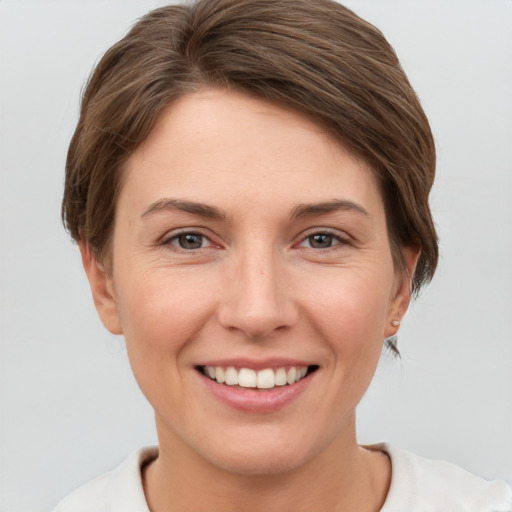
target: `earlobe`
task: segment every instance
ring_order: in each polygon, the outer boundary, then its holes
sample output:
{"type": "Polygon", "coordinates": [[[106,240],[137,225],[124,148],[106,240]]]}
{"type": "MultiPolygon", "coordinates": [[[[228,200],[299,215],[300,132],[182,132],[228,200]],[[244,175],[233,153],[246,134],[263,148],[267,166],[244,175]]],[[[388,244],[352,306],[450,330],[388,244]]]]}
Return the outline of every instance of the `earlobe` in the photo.
{"type": "Polygon", "coordinates": [[[95,306],[101,321],[108,331],[117,335],[122,334],[122,328],[119,316],[117,304],[114,293],[112,277],[106,272],[104,268],[98,260],[96,255],[89,245],[85,242],[80,242],[79,247],[81,254],[83,266],[87,276],[91,289],[95,306]]]}
{"type": "Polygon", "coordinates": [[[418,248],[407,247],[403,249],[402,252],[405,264],[405,269],[398,277],[396,292],[391,302],[388,315],[388,323],[385,330],[385,339],[393,336],[398,332],[402,319],[406,312],[410,303],[412,291],[412,282],[417,262],[421,252],[418,248]]]}

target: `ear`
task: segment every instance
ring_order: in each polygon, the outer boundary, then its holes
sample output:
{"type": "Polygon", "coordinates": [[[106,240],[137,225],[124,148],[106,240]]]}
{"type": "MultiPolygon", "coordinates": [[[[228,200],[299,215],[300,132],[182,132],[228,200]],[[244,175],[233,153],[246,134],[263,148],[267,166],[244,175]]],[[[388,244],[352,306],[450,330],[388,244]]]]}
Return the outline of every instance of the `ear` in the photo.
{"type": "Polygon", "coordinates": [[[405,269],[397,275],[397,282],[395,295],[392,298],[388,312],[388,317],[384,335],[385,339],[393,336],[398,332],[401,321],[407,310],[411,300],[412,282],[417,262],[421,252],[420,249],[412,247],[402,249],[403,258],[405,265],[405,269]]]}
{"type": "Polygon", "coordinates": [[[107,330],[116,335],[122,334],[122,328],[119,316],[117,304],[115,297],[112,276],[107,273],[102,265],[98,260],[96,254],[86,242],[80,242],[79,246],[81,254],[83,266],[88,278],[92,293],[94,302],[100,319],[107,330]]]}

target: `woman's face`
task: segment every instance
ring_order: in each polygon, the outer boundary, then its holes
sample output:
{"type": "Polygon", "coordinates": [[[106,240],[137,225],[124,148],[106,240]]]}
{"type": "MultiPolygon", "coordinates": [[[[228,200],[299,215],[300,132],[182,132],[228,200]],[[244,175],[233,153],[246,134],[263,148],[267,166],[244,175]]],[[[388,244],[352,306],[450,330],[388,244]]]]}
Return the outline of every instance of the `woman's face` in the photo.
{"type": "MultiPolygon", "coordinates": [[[[102,321],[114,333],[124,333],[131,365],[141,389],[155,409],[161,450],[165,447],[234,472],[250,474],[279,472],[301,466],[334,446],[354,442],[354,411],[372,378],[385,339],[396,331],[391,322],[404,314],[409,298],[409,281],[394,272],[382,198],[374,174],[317,125],[300,114],[239,93],[210,90],[181,97],[165,110],[149,137],[129,159],[117,208],[112,247],[112,275],[105,275],[83,247],[85,262],[102,321]]],[[[415,258],[406,254],[410,270],[415,258]]]]}

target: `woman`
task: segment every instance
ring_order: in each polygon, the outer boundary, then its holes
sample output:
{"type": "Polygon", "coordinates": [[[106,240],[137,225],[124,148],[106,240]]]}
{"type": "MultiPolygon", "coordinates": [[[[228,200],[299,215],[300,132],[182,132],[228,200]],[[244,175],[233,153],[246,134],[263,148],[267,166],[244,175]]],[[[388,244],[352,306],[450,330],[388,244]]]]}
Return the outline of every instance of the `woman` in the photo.
{"type": "Polygon", "coordinates": [[[435,169],[435,149],[428,122],[389,44],[375,28],[332,1],[205,0],[190,6],[165,7],[148,14],[100,61],[84,93],[81,115],[68,155],[63,215],[67,228],[78,243],[99,316],[109,332],[124,335],[134,375],[155,411],[159,448],[136,451],[121,467],[81,488],[64,501],[55,510],[277,510],[291,506],[299,510],[504,510],[512,510],[512,491],[502,482],[487,482],[449,464],[429,461],[386,445],[359,447],[355,435],[355,409],[373,377],[384,340],[395,351],[395,337],[412,295],[432,278],[437,264],[437,239],[427,201],[435,169]]]}

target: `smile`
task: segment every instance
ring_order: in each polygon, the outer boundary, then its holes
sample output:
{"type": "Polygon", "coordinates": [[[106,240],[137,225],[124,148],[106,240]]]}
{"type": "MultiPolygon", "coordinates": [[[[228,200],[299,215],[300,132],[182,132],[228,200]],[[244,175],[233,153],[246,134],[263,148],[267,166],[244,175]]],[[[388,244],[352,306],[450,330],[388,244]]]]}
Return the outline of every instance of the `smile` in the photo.
{"type": "Polygon", "coordinates": [[[275,387],[290,385],[300,381],[313,371],[317,369],[317,366],[296,366],[275,368],[266,368],[257,371],[249,368],[236,368],[232,366],[227,367],[217,366],[199,366],[201,372],[212,380],[224,385],[229,386],[253,389],[271,389],[275,387]]]}

